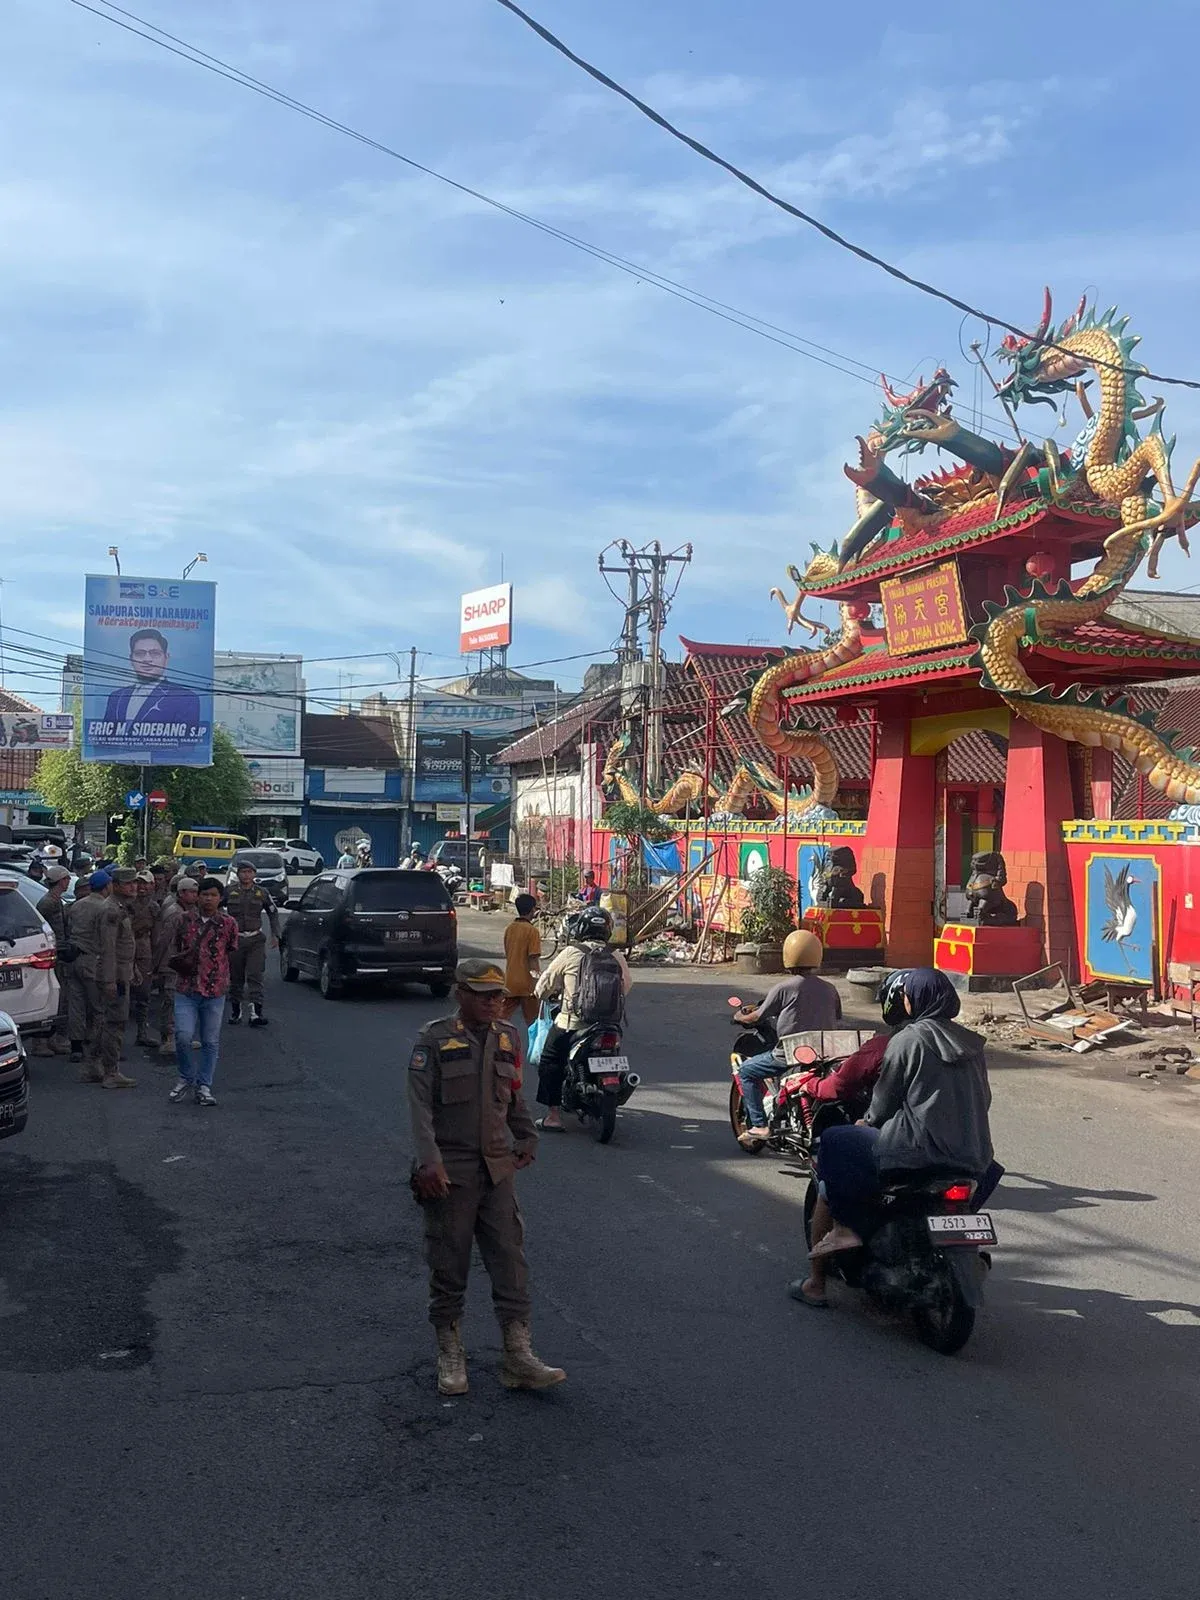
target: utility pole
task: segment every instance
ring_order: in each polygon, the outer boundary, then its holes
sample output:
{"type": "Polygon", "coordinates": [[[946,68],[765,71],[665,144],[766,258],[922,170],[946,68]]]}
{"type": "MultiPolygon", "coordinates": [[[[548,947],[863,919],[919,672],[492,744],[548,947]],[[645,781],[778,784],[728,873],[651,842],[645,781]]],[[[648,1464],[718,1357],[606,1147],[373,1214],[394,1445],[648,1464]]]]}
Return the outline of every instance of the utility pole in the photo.
{"type": "Polygon", "coordinates": [[[408,703],[406,737],[408,773],[408,804],[406,816],[406,836],[404,843],[406,848],[411,848],[414,828],[414,812],[417,764],[416,733],[416,711],[415,688],[416,684],[417,648],[412,645],[410,652],[408,687],[408,703]]]}
{"type": "Polygon", "coordinates": [[[664,623],[685,569],[693,557],[690,543],[667,553],[656,539],[639,550],[622,538],[611,543],[599,556],[599,569],[602,574],[623,574],[627,581],[627,596],[618,659],[623,668],[622,688],[638,688],[643,717],[643,792],[656,790],[661,780],[661,704],[664,679],[661,644],[664,623]],[[644,662],[641,640],[642,617],[646,620],[649,645],[649,661],[644,662]],[[680,570],[668,592],[667,577],[674,566],[680,570]],[[616,559],[605,561],[615,551],[616,559]]]}

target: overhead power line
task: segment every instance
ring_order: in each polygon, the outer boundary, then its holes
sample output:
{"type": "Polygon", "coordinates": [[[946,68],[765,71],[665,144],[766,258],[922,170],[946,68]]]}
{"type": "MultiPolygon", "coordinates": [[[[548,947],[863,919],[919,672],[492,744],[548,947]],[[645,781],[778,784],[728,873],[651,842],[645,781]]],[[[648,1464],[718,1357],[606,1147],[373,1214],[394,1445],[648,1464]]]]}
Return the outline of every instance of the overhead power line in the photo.
{"type": "MultiPolygon", "coordinates": [[[[875,386],[879,375],[878,364],[863,362],[698,290],[525,212],[433,168],[299,100],[109,0],[90,5],[87,0],[70,0],[71,4],[170,53],[398,161],[412,169],[633,277],[723,320],[851,378],[875,386]]],[[[989,417],[993,432],[1008,432],[1005,422],[989,417]]],[[[903,387],[908,380],[886,373],[893,387],[903,387]]]]}
{"type": "MultiPolygon", "coordinates": [[[[769,203],[822,234],[828,240],[907,285],[957,308],[993,327],[1053,350],[1069,353],[1051,339],[1036,338],[1017,325],[969,304],[947,291],[911,275],[893,263],[853,241],[775,193],[740,168],[676,126],[653,107],[577,53],[512,0],[496,0],[500,5],[514,14],[549,45],[599,83],[630,103],[643,115],[705,159],[712,162],[769,203]]],[[[1166,376],[1138,367],[1094,359],[1095,365],[1153,382],[1200,390],[1200,381],[1166,376]]]]}

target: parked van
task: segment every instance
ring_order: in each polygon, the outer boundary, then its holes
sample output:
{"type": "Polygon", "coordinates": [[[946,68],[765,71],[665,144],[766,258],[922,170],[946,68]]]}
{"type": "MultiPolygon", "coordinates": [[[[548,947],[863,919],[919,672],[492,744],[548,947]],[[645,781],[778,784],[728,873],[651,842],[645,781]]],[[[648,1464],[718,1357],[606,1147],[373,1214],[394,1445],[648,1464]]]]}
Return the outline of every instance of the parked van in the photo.
{"type": "Polygon", "coordinates": [[[226,870],[237,852],[253,849],[251,841],[244,836],[217,829],[183,828],[177,834],[172,852],[183,868],[198,862],[204,862],[217,873],[217,869],[226,870]]]}

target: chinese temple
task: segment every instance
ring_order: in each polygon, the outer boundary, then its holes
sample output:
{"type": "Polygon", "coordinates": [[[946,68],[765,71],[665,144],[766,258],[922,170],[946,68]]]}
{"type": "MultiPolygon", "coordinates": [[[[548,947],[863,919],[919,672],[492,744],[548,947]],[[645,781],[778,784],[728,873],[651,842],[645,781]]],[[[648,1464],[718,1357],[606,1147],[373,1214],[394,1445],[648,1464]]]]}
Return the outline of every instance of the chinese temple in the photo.
{"type": "Polygon", "coordinates": [[[867,902],[881,914],[888,963],[925,964],[962,936],[992,940],[994,969],[1013,974],[1071,956],[1077,932],[1064,823],[1105,821],[1113,812],[1113,755],[1119,753],[1172,803],[1200,801],[1200,768],[1136,701],[1136,686],[1200,671],[1200,640],[1170,636],[1109,616],[1110,608],[1145,561],[1153,578],[1162,542],[1185,534],[1200,510],[1190,502],[1200,463],[1177,494],[1158,403],[1144,404],[1125,319],[1081,306],[1055,327],[1048,293],[1037,333],[1001,347],[1012,369],[999,393],[1007,408],[1074,391],[1084,423],[1069,451],[1014,438],[999,442],[965,429],[951,413],[952,381],[944,370],[906,396],[885,389],[886,407],[846,472],[857,490],[857,519],[845,537],[793,576],[798,594],[786,607],[789,625],[820,629],[802,610],[809,596],[837,603],[842,627],[820,648],[795,652],[759,675],[748,698],[749,723],[781,763],[805,763],[813,773],[812,816],[831,815],[840,775],[814,711],[872,725],[875,751],[864,833],[858,843],[858,874],[867,902]],[[946,837],[956,828],[1002,853],[1015,925],[970,931],[939,926],[946,837]],[[985,793],[952,795],[946,749],[968,730],[988,730],[1008,741],[1002,804],[989,809],[985,793]],[[957,464],[908,484],[888,466],[887,456],[932,448],[946,452],[957,464]],[[1084,378],[1099,388],[1094,407],[1084,378]]]}

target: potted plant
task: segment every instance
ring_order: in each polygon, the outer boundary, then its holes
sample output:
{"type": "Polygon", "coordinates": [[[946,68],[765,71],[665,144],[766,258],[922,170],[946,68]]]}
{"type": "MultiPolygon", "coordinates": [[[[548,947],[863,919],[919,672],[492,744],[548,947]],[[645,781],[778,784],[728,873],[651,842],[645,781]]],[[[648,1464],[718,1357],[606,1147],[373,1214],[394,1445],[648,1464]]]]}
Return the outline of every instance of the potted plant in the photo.
{"type": "Polygon", "coordinates": [[[750,906],[743,912],[741,927],[744,942],[736,950],[740,970],[751,973],[774,974],[782,972],[782,943],[795,926],[795,885],[786,870],[768,866],[753,874],[749,881],[750,906]]]}

